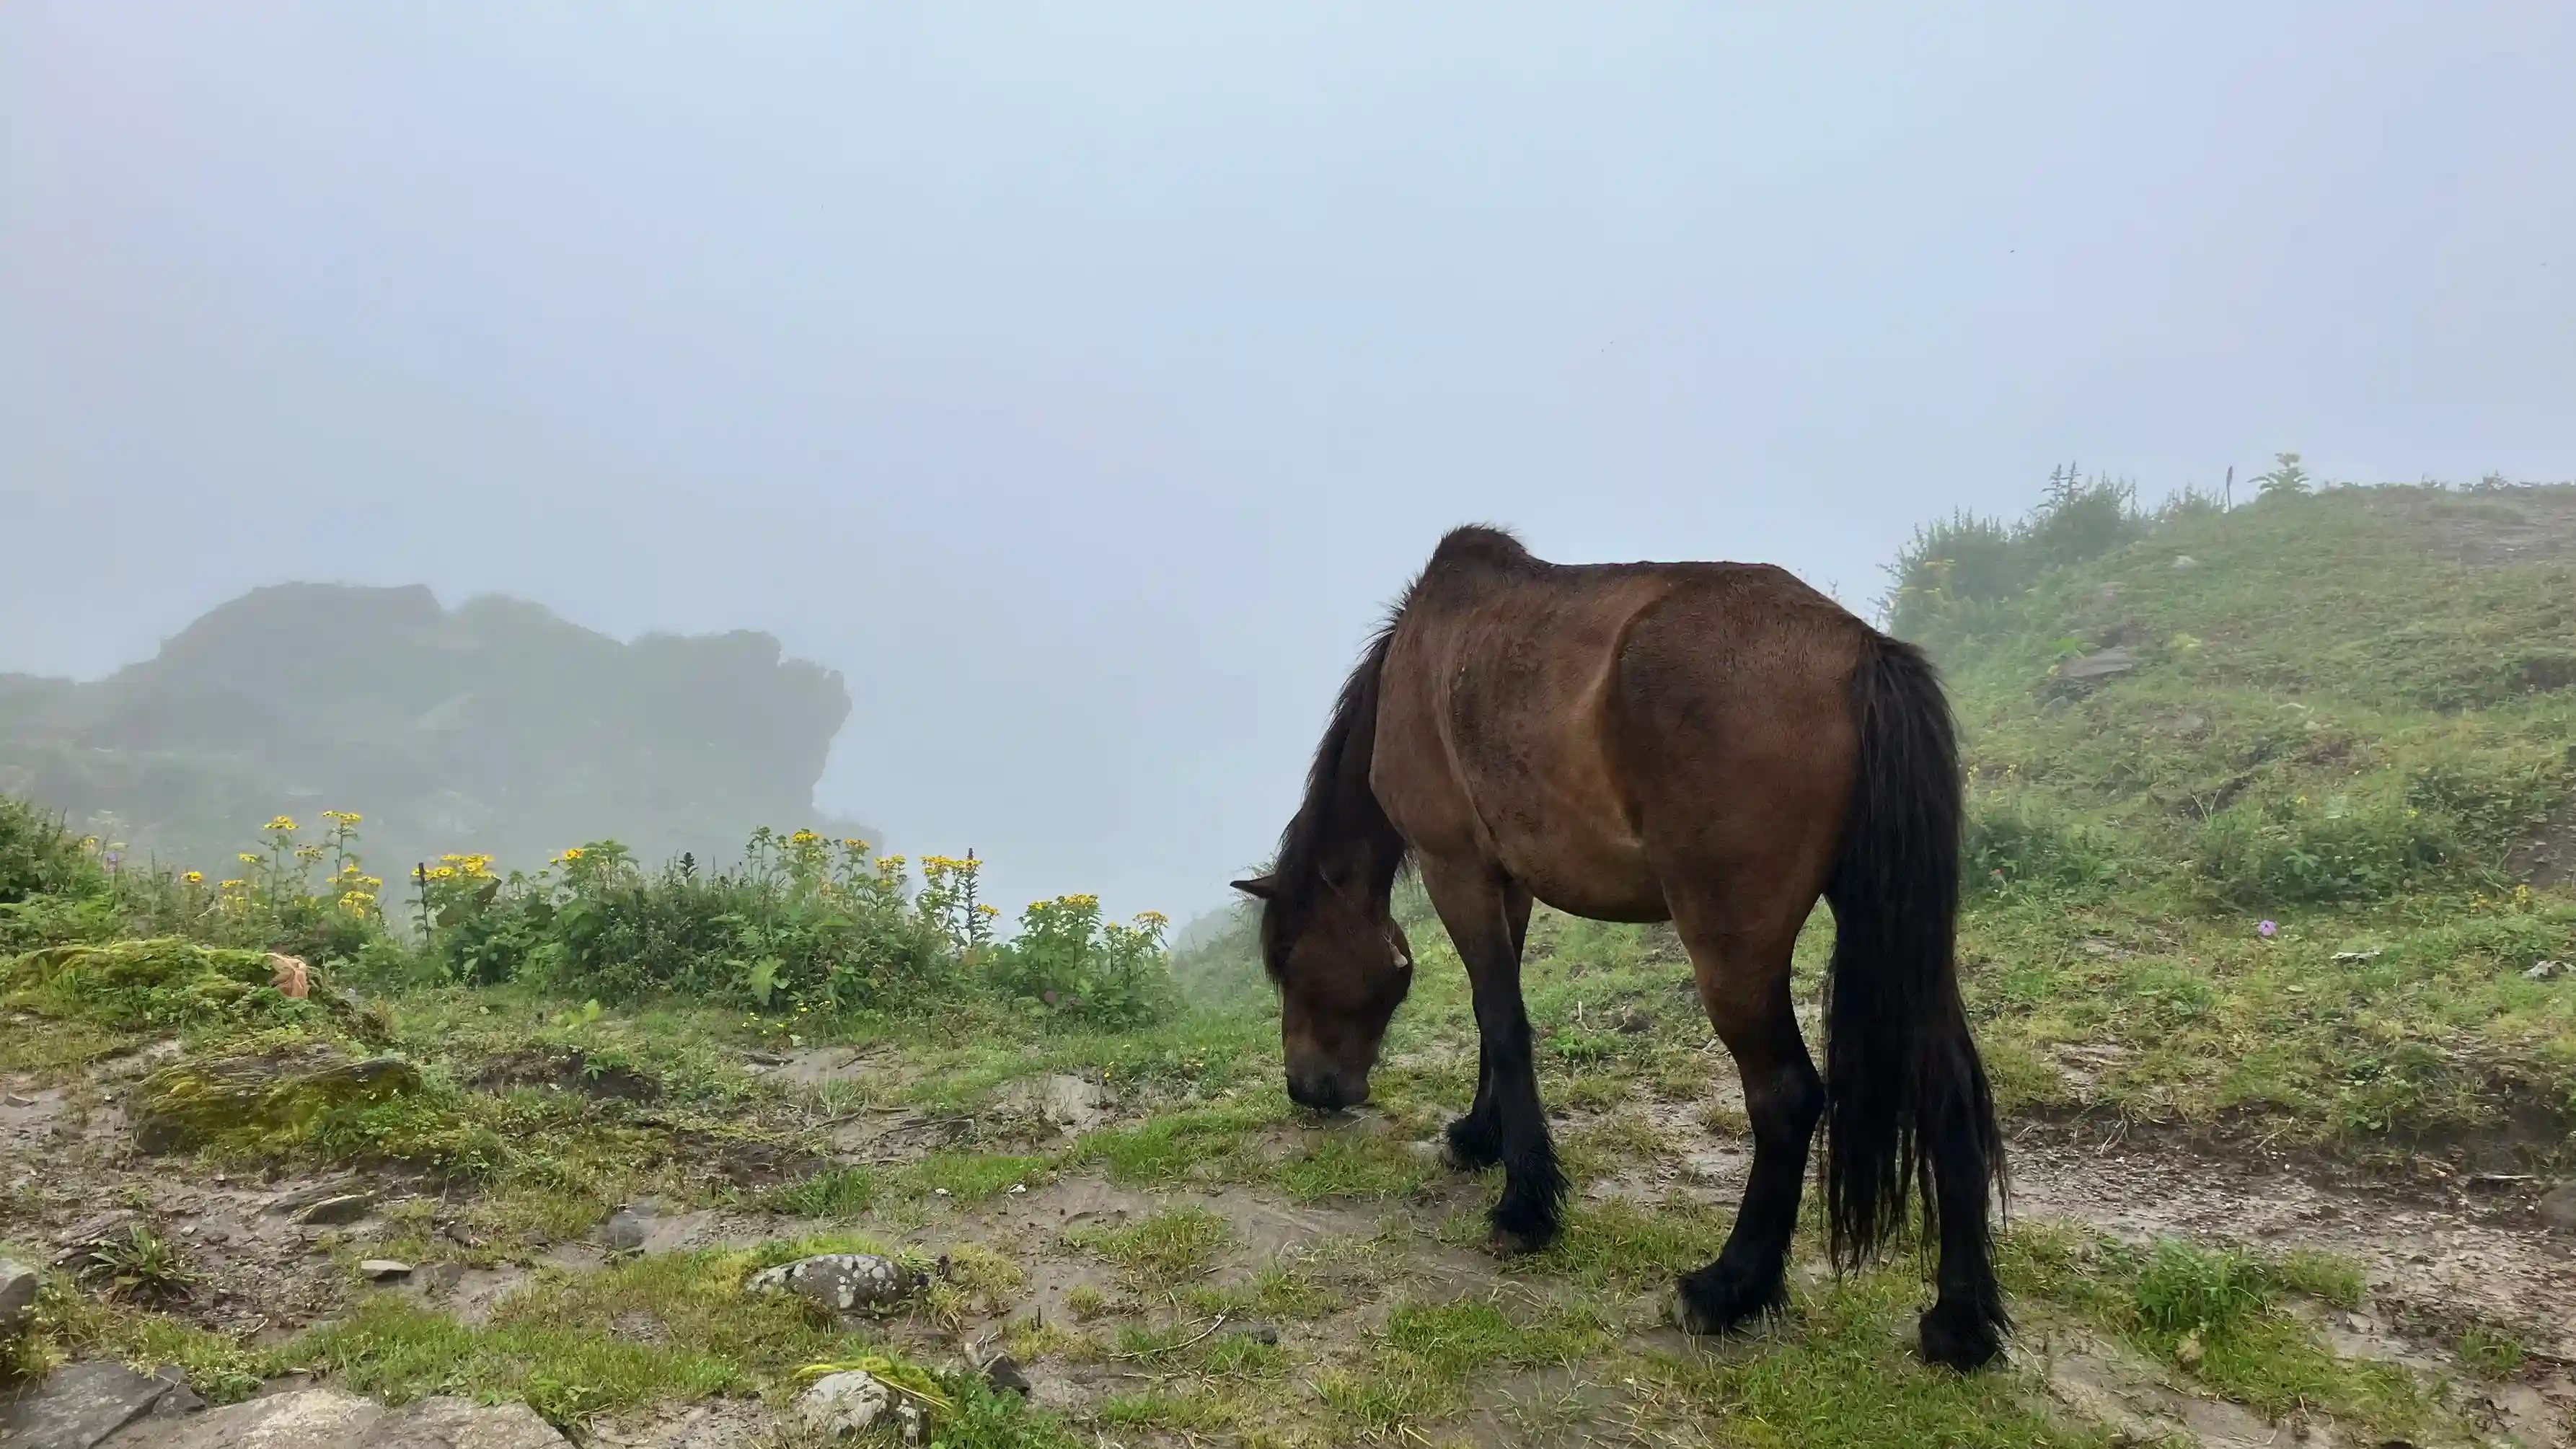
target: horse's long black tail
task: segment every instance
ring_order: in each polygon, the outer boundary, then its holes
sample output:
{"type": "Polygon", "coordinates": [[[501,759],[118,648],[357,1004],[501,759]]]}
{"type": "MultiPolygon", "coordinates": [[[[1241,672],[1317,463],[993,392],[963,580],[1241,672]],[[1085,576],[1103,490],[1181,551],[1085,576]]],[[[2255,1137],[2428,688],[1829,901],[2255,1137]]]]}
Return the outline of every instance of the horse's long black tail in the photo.
{"type": "Polygon", "coordinates": [[[1981,1283],[1959,1285],[1976,1299],[1975,1310],[2000,1329],[2004,1312],[1991,1284],[1987,1185],[2002,1186],[2003,1157],[1989,1088],[1967,1021],[1956,978],[1955,943],[1964,802],[1953,719],[1934,668],[1917,648],[1872,632],[1851,686],[1859,735],[1859,766],[1840,853],[1826,894],[1838,920],[1828,997],[1826,1174],[1831,1248],[1837,1263],[1857,1263],[1905,1229],[1909,1191],[1920,1189],[1925,1226],[1943,1246],[1945,1299],[1953,1271],[1973,1272],[1981,1283]]]}

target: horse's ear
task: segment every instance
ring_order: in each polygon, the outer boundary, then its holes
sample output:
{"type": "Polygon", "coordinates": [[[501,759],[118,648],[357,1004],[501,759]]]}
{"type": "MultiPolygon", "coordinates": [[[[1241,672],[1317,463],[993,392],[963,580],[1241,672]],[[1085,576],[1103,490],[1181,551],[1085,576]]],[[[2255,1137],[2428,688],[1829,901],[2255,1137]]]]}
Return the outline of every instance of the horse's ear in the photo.
{"type": "Polygon", "coordinates": [[[1253,898],[1267,902],[1276,898],[1278,887],[1276,876],[1265,875],[1258,877],[1230,882],[1233,888],[1253,898]]]}

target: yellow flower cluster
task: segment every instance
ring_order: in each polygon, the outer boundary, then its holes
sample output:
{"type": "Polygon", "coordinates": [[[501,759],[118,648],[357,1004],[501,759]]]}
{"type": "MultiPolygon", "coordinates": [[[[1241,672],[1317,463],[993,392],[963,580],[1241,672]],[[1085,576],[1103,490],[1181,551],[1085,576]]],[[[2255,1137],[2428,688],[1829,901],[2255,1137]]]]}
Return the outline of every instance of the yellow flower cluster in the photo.
{"type": "Polygon", "coordinates": [[[561,852],[556,858],[557,863],[568,863],[575,862],[583,858],[584,850],[579,847],[570,847],[561,852]]]}
{"type": "Polygon", "coordinates": [[[819,844],[822,838],[815,832],[810,829],[800,829],[792,834],[789,843],[802,846],[819,844]]]}
{"type": "Polygon", "coordinates": [[[265,828],[268,832],[283,833],[293,833],[299,829],[297,822],[289,816],[278,815],[269,822],[265,828]]]}
{"type": "Polygon", "coordinates": [[[326,810],[322,812],[323,817],[343,827],[353,827],[361,823],[362,817],[357,813],[326,810]]]}
{"type": "Polygon", "coordinates": [[[450,854],[441,855],[442,866],[429,872],[433,878],[446,878],[454,876],[483,877],[491,874],[490,867],[494,857],[488,854],[450,854]]]}
{"type": "Polygon", "coordinates": [[[201,885],[204,879],[202,872],[194,870],[189,870],[182,875],[182,880],[189,885],[201,885]]]}

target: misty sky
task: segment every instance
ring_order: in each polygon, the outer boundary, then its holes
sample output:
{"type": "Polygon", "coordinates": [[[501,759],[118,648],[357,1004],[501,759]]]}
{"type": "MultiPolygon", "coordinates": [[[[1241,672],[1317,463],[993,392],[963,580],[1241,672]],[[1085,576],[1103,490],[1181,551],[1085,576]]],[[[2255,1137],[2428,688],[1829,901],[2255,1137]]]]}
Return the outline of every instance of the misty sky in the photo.
{"type": "Polygon", "coordinates": [[[145,655],[202,609],[254,585],[299,577],[513,593],[612,633],[759,627],[846,673],[857,703],[820,797],[918,849],[989,856],[1005,898],[1091,888],[1115,911],[1206,907],[1283,823],[1331,691],[1379,609],[1450,523],[1503,521],[1555,558],[1716,557],[1780,561],[1863,607],[1912,524],[1955,505],[2018,512],[2062,460],[2134,476],[2150,496],[2296,447],[2328,478],[2576,478],[2576,8],[2565,3],[1653,7],[125,4],[0,5],[0,668],[93,676],[145,655]]]}

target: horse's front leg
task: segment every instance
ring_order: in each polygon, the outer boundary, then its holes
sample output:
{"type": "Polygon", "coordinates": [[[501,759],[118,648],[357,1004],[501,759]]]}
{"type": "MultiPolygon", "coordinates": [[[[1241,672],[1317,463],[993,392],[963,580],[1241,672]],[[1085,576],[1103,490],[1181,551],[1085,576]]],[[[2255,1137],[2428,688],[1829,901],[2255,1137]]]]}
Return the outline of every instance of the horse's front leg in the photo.
{"type": "MultiPolygon", "coordinates": [[[[1479,1015],[1479,1060],[1477,1082],[1470,1110],[1447,1127],[1445,1157],[1451,1167],[1469,1172],[1493,1166],[1502,1160],[1501,1140],[1494,1105],[1494,1050],[1479,1015]]],[[[1525,946],[1527,924],[1533,904],[1529,891],[1508,880],[1503,885],[1503,907],[1510,934],[1514,972],[1525,946]]],[[[1477,968],[1470,962],[1471,981],[1477,968]]]]}
{"type": "Polygon", "coordinates": [[[1458,866],[1426,857],[1420,864],[1425,885],[1469,973],[1480,1042],[1479,1084],[1473,1106],[1448,1132],[1450,1156],[1464,1166],[1503,1165],[1506,1176],[1504,1194],[1490,1215],[1494,1243],[1505,1251],[1529,1251],[1545,1246],[1558,1232],[1565,1182],[1549,1138],[1535,1078],[1532,1033],[1520,987],[1520,960],[1531,904],[1529,892],[1480,862],[1458,866]]]}

